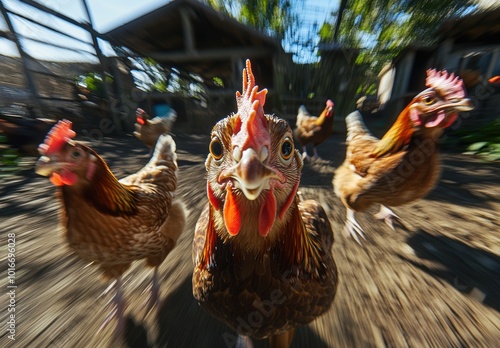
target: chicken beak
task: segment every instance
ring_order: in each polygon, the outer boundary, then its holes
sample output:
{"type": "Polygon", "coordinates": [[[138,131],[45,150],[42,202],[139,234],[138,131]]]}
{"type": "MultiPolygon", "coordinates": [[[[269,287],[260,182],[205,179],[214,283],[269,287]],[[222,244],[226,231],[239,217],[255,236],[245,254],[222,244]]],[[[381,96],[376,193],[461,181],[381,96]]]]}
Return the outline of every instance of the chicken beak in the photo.
{"type": "Polygon", "coordinates": [[[248,148],[243,152],[240,160],[234,169],[231,177],[236,180],[235,186],[240,189],[248,200],[255,200],[264,189],[268,188],[269,180],[273,178],[279,179],[279,176],[261,161],[266,159],[268,154],[265,146],[260,153],[260,158],[256,151],[252,148],[248,148]]]}
{"type": "Polygon", "coordinates": [[[61,169],[63,165],[59,162],[52,160],[50,157],[46,156],[41,156],[38,160],[35,165],[35,172],[40,175],[43,176],[49,176],[56,171],[61,169]]]}
{"type": "Polygon", "coordinates": [[[474,106],[472,102],[469,98],[464,98],[456,103],[452,104],[453,108],[457,111],[462,112],[470,111],[474,109],[474,106]]]}

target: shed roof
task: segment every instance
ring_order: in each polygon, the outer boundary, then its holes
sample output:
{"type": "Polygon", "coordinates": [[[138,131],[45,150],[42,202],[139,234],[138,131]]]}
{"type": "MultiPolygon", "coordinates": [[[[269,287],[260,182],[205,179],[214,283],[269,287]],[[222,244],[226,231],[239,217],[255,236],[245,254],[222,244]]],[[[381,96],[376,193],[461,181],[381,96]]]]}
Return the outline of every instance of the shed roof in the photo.
{"type": "Polygon", "coordinates": [[[487,10],[457,18],[448,20],[441,26],[438,33],[442,39],[453,38],[457,44],[465,44],[472,43],[476,45],[481,44],[496,44],[500,43],[500,6],[497,9],[487,10]]]}
{"type": "Polygon", "coordinates": [[[264,58],[271,58],[277,51],[282,49],[278,40],[267,36],[256,30],[195,0],[174,0],[166,5],[112,30],[103,35],[114,44],[123,45],[144,56],[151,57],[164,66],[176,67],[197,74],[210,80],[213,76],[233,78],[227,75],[232,73],[234,61],[247,58],[253,59],[264,58]]]}

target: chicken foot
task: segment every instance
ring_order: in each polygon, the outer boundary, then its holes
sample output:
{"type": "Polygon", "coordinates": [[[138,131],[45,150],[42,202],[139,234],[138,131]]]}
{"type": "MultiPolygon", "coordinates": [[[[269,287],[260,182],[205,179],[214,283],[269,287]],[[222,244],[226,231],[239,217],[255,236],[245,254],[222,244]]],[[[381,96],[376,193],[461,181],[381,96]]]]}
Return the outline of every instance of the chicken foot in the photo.
{"type": "Polygon", "coordinates": [[[318,156],[317,150],[315,146],[313,148],[313,155],[311,158],[307,153],[307,147],[305,146],[303,146],[303,150],[302,157],[303,161],[304,161],[310,158],[315,159],[320,159],[319,154],[318,156]]]}
{"type": "Polygon", "coordinates": [[[346,235],[352,236],[361,246],[361,240],[360,242],[359,236],[366,240],[363,230],[355,218],[355,214],[354,210],[347,208],[347,218],[345,226],[345,231],[346,235]]]}
{"type": "Polygon", "coordinates": [[[318,159],[320,158],[317,152],[316,146],[314,146],[313,149],[313,157],[314,159],[318,159]]]}
{"type": "Polygon", "coordinates": [[[406,228],[401,219],[398,215],[397,215],[390,209],[382,205],[381,204],[380,210],[378,213],[374,214],[374,217],[379,220],[384,220],[384,221],[391,229],[395,231],[395,229],[393,223],[395,221],[403,227],[406,228]]]}

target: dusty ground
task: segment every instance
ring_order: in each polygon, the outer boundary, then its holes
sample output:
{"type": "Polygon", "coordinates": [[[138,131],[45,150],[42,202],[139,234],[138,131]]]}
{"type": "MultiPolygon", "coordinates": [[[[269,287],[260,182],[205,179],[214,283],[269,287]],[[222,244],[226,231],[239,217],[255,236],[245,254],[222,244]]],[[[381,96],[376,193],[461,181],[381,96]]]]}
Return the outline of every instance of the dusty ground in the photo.
{"type": "MultiPolygon", "coordinates": [[[[425,199],[393,210],[406,221],[409,230],[399,229],[395,232],[371,217],[372,211],[359,215],[358,220],[365,230],[368,238],[362,247],[342,232],[345,210],[333,193],[331,181],[335,167],[340,164],[345,153],[342,135],[336,134],[318,150],[323,160],[305,165],[300,189],[305,197],[318,199],[327,210],[335,233],[334,255],[341,275],[338,294],[334,305],[326,315],[297,331],[293,347],[497,347],[500,341],[500,203],[499,165],[488,164],[459,154],[443,153],[444,169],[440,185],[425,199]]],[[[58,224],[58,203],[54,198],[55,189],[46,178],[37,177],[30,168],[35,158],[27,158],[24,169],[0,184],[0,193],[0,270],[3,293],[0,297],[0,347],[15,346],[7,337],[7,233],[16,233],[16,347],[115,347],[119,345],[111,340],[112,325],[97,333],[107,311],[105,305],[111,296],[99,296],[108,285],[101,282],[97,270],[84,264],[67,249],[58,224]]],[[[208,137],[177,135],[181,195],[191,210],[187,227],[178,245],[161,268],[161,305],[157,316],[154,312],[143,320],[143,306],[148,294],[142,294],[152,274],[138,262],[127,274],[125,288],[128,322],[124,347],[227,347],[225,339],[234,337],[230,330],[201,310],[191,295],[191,245],[195,222],[205,201],[204,161],[207,153],[208,137]]],[[[147,148],[131,137],[107,140],[93,146],[108,162],[118,178],[134,172],[147,162],[147,148]]],[[[260,341],[255,346],[264,348],[268,344],[260,341]]]]}

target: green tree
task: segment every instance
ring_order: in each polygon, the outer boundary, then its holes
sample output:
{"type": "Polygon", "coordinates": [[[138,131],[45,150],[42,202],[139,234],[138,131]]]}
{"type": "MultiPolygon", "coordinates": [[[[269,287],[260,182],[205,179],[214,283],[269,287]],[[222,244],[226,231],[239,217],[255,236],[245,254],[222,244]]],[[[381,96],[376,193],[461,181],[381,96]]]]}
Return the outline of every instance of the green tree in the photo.
{"type": "Polygon", "coordinates": [[[328,48],[336,47],[336,49],[323,52],[319,70],[329,69],[335,73],[328,80],[321,71],[315,81],[320,94],[333,94],[341,99],[338,107],[345,112],[353,109],[356,99],[362,95],[369,95],[375,93],[378,81],[378,74],[386,64],[390,63],[403,49],[411,45],[420,46],[431,46],[436,43],[438,29],[445,20],[462,15],[475,9],[472,0],[453,0],[449,1],[435,0],[342,0],[342,4],[337,11],[332,13],[330,21],[323,24],[319,31],[321,45],[328,48]],[[331,81],[343,81],[343,88],[339,88],[338,84],[331,81]]]}
{"type": "Polygon", "coordinates": [[[268,35],[281,39],[285,38],[287,31],[297,23],[298,17],[294,12],[302,2],[301,1],[285,0],[204,0],[209,5],[219,11],[232,16],[242,23],[249,25],[268,35]]]}
{"type": "MultiPolygon", "coordinates": [[[[410,45],[425,46],[430,46],[436,42],[437,37],[436,33],[440,25],[449,18],[461,16],[465,13],[474,9],[474,0],[454,0],[450,1],[434,0],[347,0],[342,14],[342,18],[336,34],[336,25],[339,13],[333,13],[331,22],[323,25],[319,32],[321,43],[336,43],[343,47],[359,49],[360,53],[355,62],[375,71],[372,77],[376,77],[384,65],[391,61],[401,50],[410,45]]],[[[372,84],[368,79],[365,83],[372,84]]]]}

